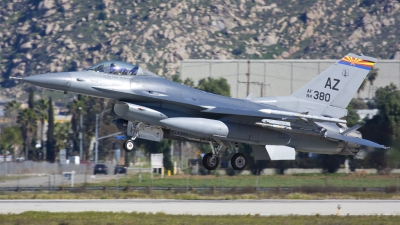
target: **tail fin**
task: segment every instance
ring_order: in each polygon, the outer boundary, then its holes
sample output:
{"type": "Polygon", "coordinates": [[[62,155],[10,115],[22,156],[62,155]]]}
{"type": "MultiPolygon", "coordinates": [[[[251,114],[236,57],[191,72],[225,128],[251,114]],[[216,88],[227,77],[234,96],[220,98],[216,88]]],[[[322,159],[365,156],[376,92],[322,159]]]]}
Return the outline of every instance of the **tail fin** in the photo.
{"type": "Polygon", "coordinates": [[[365,56],[360,56],[350,53],[338,62],[323,72],[298,90],[292,94],[292,96],[303,100],[336,107],[346,109],[349,103],[364,80],[377,61],[376,58],[365,56]]]}

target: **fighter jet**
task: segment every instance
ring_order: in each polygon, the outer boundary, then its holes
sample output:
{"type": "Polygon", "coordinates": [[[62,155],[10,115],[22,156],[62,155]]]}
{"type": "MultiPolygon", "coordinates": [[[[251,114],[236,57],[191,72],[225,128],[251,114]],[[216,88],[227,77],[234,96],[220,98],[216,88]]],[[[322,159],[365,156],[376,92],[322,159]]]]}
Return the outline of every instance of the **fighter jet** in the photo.
{"type": "Polygon", "coordinates": [[[246,155],[238,152],[238,143],[251,144],[255,160],[294,160],[296,152],[307,152],[323,154],[356,155],[362,147],[369,147],[386,149],[385,146],[363,139],[358,131],[359,125],[350,128],[346,127],[347,106],[357,90],[377,61],[375,58],[350,53],[289,96],[268,97],[237,99],[213,94],[170,81],[136,65],[118,61],[101,62],[81,71],[40,74],[21,78],[25,82],[42,87],[62,91],[113,99],[118,101],[113,107],[113,112],[119,118],[116,122],[117,127],[125,132],[130,138],[124,142],[124,149],[129,152],[135,148],[134,141],[137,138],[160,142],[163,138],[169,139],[209,143],[213,146],[212,152],[204,155],[202,162],[206,169],[213,170],[219,166],[219,154],[223,148],[232,154],[231,164],[234,169],[243,170],[248,162],[246,155]]]}

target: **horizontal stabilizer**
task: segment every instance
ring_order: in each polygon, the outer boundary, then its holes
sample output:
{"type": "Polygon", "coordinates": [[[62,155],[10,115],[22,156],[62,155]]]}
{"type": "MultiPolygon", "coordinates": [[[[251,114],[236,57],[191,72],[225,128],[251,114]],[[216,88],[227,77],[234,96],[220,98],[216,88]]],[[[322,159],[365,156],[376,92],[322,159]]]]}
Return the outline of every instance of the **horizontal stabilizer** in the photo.
{"type": "Polygon", "coordinates": [[[355,131],[361,127],[361,125],[357,124],[352,127],[348,129],[341,133],[342,135],[346,135],[346,136],[354,131],[355,131]]]}
{"type": "Polygon", "coordinates": [[[339,134],[333,134],[326,132],[325,135],[326,138],[334,139],[344,141],[353,143],[365,146],[377,148],[387,149],[389,148],[383,145],[380,145],[371,141],[370,141],[364,139],[348,136],[343,135],[339,134]]]}
{"type": "Polygon", "coordinates": [[[265,146],[265,147],[271,160],[295,160],[295,149],[287,146],[268,145],[265,146]]]}

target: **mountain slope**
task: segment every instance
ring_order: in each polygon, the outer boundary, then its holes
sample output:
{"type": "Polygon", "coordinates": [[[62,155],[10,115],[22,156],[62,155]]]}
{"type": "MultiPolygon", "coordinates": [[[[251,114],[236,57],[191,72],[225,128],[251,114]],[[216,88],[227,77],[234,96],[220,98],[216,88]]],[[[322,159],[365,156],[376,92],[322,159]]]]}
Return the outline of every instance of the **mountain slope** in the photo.
{"type": "Polygon", "coordinates": [[[144,66],[160,75],[169,76],[179,73],[179,61],[190,58],[194,59],[275,58],[308,58],[312,59],[339,58],[348,52],[361,53],[385,59],[400,59],[400,44],[398,40],[400,15],[400,2],[392,0],[376,0],[350,1],[334,0],[282,1],[260,0],[247,1],[243,0],[178,0],[174,1],[148,0],[127,1],[93,0],[80,1],[76,0],[2,0],[0,4],[0,68],[2,75],[1,85],[5,88],[0,92],[3,97],[13,97],[17,92],[8,88],[15,86],[15,81],[7,79],[11,76],[24,76],[40,73],[82,69],[102,60],[119,59],[144,66]]]}

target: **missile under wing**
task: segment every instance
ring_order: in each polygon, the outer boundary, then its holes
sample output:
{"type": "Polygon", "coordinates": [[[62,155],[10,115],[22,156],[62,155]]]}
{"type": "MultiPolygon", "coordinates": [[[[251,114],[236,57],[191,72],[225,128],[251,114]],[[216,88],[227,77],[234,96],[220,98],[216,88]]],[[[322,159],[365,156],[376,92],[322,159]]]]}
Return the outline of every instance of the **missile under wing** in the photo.
{"type": "Polygon", "coordinates": [[[346,125],[347,105],[377,60],[371,57],[349,54],[343,58],[290,96],[267,97],[248,99],[237,99],[216,95],[175,83],[160,77],[138,66],[118,61],[108,61],[99,63],[83,71],[43,74],[21,78],[26,82],[43,87],[67,92],[71,92],[118,100],[112,109],[119,119],[115,121],[117,127],[127,133],[131,138],[124,143],[125,151],[133,151],[135,138],[159,141],[165,138],[179,140],[210,143],[213,147],[212,152],[203,156],[203,165],[210,170],[217,168],[219,162],[218,155],[224,147],[232,154],[231,163],[234,169],[243,170],[247,164],[247,156],[238,152],[238,143],[246,143],[252,145],[254,158],[259,159],[282,160],[294,160],[296,151],[326,154],[356,155],[362,146],[368,146],[376,148],[387,148],[384,146],[362,139],[357,127],[348,128],[346,125]]]}

